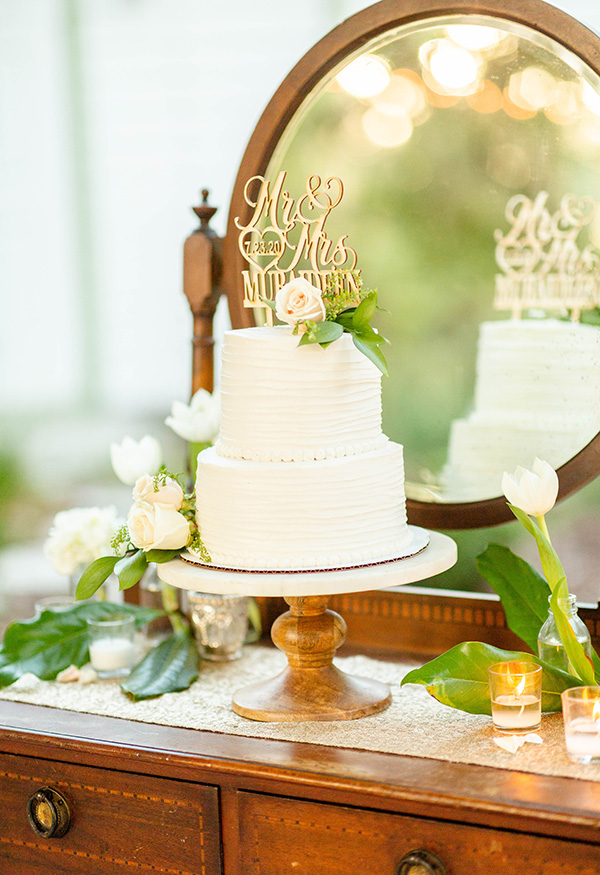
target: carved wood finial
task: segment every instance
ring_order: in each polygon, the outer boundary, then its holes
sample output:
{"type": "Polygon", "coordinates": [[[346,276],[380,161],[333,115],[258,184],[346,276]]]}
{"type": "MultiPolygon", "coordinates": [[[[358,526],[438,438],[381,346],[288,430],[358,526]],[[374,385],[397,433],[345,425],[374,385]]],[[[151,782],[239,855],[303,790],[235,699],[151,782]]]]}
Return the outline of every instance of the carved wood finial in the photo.
{"type": "Polygon", "coordinates": [[[202,200],[200,205],[192,208],[194,212],[200,220],[200,226],[199,231],[213,235],[213,231],[209,226],[210,221],[217,211],[218,208],[209,205],[208,200],[210,193],[208,189],[205,188],[201,190],[201,196],[202,200]]]}

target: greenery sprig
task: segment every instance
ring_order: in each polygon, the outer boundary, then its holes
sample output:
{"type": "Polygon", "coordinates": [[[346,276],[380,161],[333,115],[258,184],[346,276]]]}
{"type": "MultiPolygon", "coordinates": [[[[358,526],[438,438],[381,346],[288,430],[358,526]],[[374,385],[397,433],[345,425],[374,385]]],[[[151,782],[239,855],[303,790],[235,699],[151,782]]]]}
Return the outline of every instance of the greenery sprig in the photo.
{"type": "MultiPolygon", "coordinates": [[[[388,375],[387,363],[381,347],[389,341],[369,324],[377,310],[381,310],[377,303],[377,290],[365,290],[358,270],[352,272],[356,282],[357,290],[349,289],[343,281],[343,272],[337,271],[328,276],[322,299],[325,309],[325,317],[324,321],[301,320],[294,325],[293,334],[301,334],[299,345],[318,343],[324,348],[346,333],[351,334],[356,348],[373,362],[384,375],[388,375]]],[[[276,313],[276,302],[263,299],[265,304],[276,313]]]]}

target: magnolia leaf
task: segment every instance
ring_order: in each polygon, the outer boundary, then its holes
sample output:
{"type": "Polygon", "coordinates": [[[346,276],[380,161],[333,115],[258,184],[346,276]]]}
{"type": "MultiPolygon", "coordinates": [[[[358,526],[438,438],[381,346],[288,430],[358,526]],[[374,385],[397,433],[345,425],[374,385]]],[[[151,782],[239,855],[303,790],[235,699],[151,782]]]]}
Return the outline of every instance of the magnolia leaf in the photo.
{"type": "Polygon", "coordinates": [[[136,551],[138,552],[122,558],[115,567],[115,571],[119,579],[119,588],[121,592],[133,586],[141,579],[147,568],[147,563],[146,554],[141,550],[136,551]]]}
{"type": "Polygon", "coordinates": [[[171,636],[151,650],[148,654],[121,684],[121,688],[136,700],[150,698],[170,692],[175,692],[187,689],[198,676],[199,658],[198,649],[192,636],[188,633],[171,636]]]}
{"type": "Polygon", "coordinates": [[[526,562],[512,552],[509,548],[496,544],[491,544],[476,559],[477,569],[501,599],[509,628],[527,644],[533,652],[537,652],[537,639],[539,631],[548,616],[548,601],[550,590],[546,581],[526,562]]]}
{"type": "Polygon", "coordinates": [[[545,577],[551,590],[554,591],[555,587],[563,583],[559,595],[567,598],[566,576],[561,562],[556,552],[536,521],[519,508],[509,503],[508,506],[515,516],[528,532],[533,536],[536,541],[545,577]]]}
{"type": "Polygon", "coordinates": [[[557,628],[569,662],[569,666],[583,684],[594,686],[596,683],[594,669],[592,662],[585,652],[582,645],[577,639],[565,613],[559,604],[559,587],[557,586],[552,594],[550,602],[557,628]]]}
{"type": "Polygon", "coordinates": [[[181,551],[180,549],[174,550],[161,550],[157,549],[155,550],[150,550],[145,553],[146,562],[160,564],[170,561],[180,555],[181,551]]]}
{"type": "Polygon", "coordinates": [[[353,334],[353,342],[357,349],[370,359],[385,376],[387,376],[388,372],[386,360],[377,343],[375,343],[363,340],[355,334],[353,334]]]}
{"type": "Polygon", "coordinates": [[[87,619],[108,619],[116,613],[134,615],[137,629],[163,614],[164,612],[132,605],[96,601],[78,604],[68,610],[60,612],[44,611],[39,618],[15,622],[7,628],[0,654],[0,688],[8,686],[28,671],[45,680],[53,679],[61,671],[71,665],[80,667],[89,661],[87,619]]]}
{"type": "Polygon", "coordinates": [[[496,663],[510,661],[524,661],[533,662],[543,667],[542,690],[542,711],[561,711],[560,694],[563,690],[579,684],[578,679],[552,666],[531,654],[523,652],[505,651],[480,642],[463,642],[421,667],[410,672],[403,678],[401,684],[414,683],[423,685],[432,696],[443,704],[470,713],[491,715],[491,708],[488,675],[488,667],[496,663]]]}
{"type": "Polygon", "coordinates": [[[104,556],[93,561],[84,571],[77,585],[75,599],[80,600],[87,599],[94,595],[102,585],[113,572],[116,564],[119,562],[121,557],[117,556],[104,556]]]}
{"type": "Polygon", "coordinates": [[[352,320],[354,329],[358,332],[369,326],[370,321],[376,312],[377,306],[377,293],[374,291],[368,294],[355,309],[352,320]]]}

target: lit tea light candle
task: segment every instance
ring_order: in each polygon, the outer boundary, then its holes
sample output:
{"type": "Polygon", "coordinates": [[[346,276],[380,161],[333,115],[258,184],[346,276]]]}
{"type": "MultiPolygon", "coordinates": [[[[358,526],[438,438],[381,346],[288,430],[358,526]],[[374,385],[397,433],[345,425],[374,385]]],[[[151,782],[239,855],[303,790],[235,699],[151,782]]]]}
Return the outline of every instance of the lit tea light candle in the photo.
{"type": "Polygon", "coordinates": [[[542,667],[534,663],[524,662],[508,662],[492,665],[488,670],[493,725],[499,732],[531,732],[539,727],[541,720],[541,685],[542,667]]]}
{"type": "Polygon", "coordinates": [[[578,687],[565,690],[561,696],[562,700],[566,747],[568,756],[573,760],[581,763],[600,762],[600,689],[596,687],[578,687]]]}
{"type": "Polygon", "coordinates": [[[123,677],[130,673],[134,660],[134,640],[135,622],[133,616],[121,616],[108,619],[94,620],[87,620],[88,628],[90,663],[100,678],[123,677]]]}

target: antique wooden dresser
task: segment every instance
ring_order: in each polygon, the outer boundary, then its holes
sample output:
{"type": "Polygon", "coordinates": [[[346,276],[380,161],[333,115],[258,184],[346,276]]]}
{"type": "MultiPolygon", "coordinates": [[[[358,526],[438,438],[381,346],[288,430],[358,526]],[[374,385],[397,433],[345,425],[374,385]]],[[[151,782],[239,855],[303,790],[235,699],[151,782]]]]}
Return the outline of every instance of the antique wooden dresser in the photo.
{"type": "Polygon", "coordinates": [[[434,760],[187,730],[68,712],[4,701],[0,706],[0,871],[4,875],[83,873],[90,875],[154,872],[172,875],[268,875],[347,875],[357,872],[397,875],[514,875],[597,875],[600,871],[600,784],[434,760]]]}

